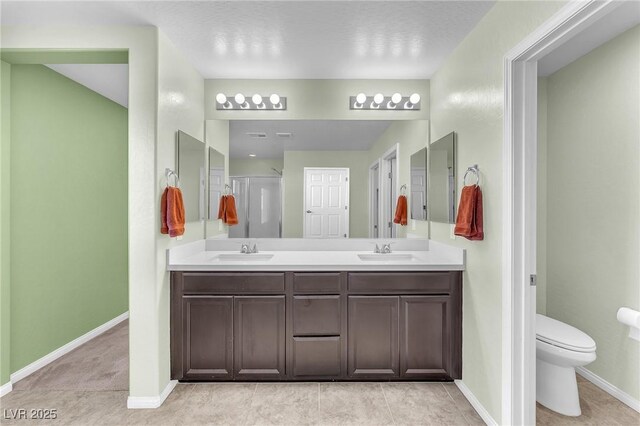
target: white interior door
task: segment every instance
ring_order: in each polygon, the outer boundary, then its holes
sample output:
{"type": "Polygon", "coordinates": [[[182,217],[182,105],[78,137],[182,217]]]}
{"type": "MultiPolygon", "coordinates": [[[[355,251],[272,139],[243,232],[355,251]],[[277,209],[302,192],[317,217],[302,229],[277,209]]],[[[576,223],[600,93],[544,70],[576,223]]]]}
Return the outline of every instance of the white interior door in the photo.
{"type": "Polygon", "coordinates": [[[349,234],[349,168],[304,168],[304,224],[303,237],[308,238],[347,238],[349,234]]]}
{"type": "Polygon", "coordinates": [[[426,202],[425,198],[426,190],[426,169],[422,167],[411,168],[411,219],[426,220],[426,202]]]}
{"type": "Polygon", "coordinates": [[[220,199],[223,194],[224,190],[224,169],[217,167],[210,167],[209,180],[209,219],[213,220],[217,219],[217,217],[220,199]]]}

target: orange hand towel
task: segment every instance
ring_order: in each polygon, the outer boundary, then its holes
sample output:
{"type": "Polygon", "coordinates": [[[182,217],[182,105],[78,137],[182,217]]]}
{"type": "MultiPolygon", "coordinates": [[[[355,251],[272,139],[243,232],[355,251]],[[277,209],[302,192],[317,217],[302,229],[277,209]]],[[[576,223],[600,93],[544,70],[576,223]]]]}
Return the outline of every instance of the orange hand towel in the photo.
{"type": "Polygon", "coordinates": [[[222,195],[219,200],[219,201],[218,219],[222,219],[224,223],[225,222],[226,206],[226,195],[222,195]]]}
{"type": "Polygon", "coordinates": [[[393,222],[402,226],[407,226],[407,197],[401,194],[398,198],[395,215],[393,222]]]}
{"type": "Polygon", "coordinates": [[[234,225],[238,224],[237,209],[236,211],[235,199],[233,195],[227,195],[225,201],[225,207],[224,222],[230,225],[234,225]]]}
{"type": "Polygon", "coordinates": [[[470,240],[483,240],[484,236],[483,227],[483,218],[482,191],[478,185],[472,185],[463,187],[460,200],[454,233],[455,235],[462,236],[470,240]]]}
{"type": "Polygon", "coordinates": [[[170,237],[176,237],[184,234],[185,226],[185,214],[183,200],[180,188],[168,186],[164,191],[161,198],[161,222],[162,220],[161,231],[162,234],[169,234],[170,237]]]}

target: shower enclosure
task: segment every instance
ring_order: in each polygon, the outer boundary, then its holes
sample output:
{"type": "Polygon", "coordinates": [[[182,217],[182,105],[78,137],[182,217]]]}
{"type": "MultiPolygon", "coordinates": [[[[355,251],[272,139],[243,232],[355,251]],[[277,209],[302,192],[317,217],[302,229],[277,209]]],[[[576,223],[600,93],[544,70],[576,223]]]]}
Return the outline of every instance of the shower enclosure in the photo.
{"type": "Polygon", "coordinates": [[[239,177],[230,177],[232,191],[235,198],[238,215],[238,224],[229,228],[229,238],[282,238],[282,186],[280,177],[239,177]]]}

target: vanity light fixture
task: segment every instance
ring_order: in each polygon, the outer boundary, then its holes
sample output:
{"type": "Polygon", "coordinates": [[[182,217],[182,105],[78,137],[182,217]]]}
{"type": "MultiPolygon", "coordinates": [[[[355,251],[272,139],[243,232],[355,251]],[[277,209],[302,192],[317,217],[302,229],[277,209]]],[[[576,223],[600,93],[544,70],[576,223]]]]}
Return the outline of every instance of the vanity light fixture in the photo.
{"type": "Polygon", "coordinates": [[[279,96],[278,94],[272,94],[269,96],[264,96],[257,93],[250,96],[246,96],[242,93],[238,93],[233,96],[229,96],[218,92],[215,98],[217,110],[286,110],[287,108],[286,97],[279,96]]]}
{"type": "Polygon", "coordinates": [[[405,110],[420,110],[420,104],[421,98],[418,93],[414,93],[409,96],[404,96],[400,93],[396,92],[390,96],[386,96],[381,93],[378,93],[372,96],[369,96],[364,93],[359,93],[355,96],[350,96],[349,100],[350,104],[349,106],[351,110],[396,110],[400,111],[405,110]]]}

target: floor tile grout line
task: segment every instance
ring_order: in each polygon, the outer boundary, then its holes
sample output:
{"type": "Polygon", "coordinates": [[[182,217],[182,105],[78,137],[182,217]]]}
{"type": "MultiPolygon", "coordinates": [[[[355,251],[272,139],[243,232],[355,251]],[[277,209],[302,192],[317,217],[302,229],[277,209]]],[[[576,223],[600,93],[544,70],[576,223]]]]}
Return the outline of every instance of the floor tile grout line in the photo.
{"type": "MultiPolygon", "coordinates": [[[[460,413],[463,418],[469,425],[473,424],[462,409],[460,408],[458,403],[455,400],[447,388],[444,384],[445,383],[440,383],[440,384],[444,389],[447,395],[452,402],[457,411],[460,413]]],[[[475,411],[475,408],[471,407],[474,411],[475,411]]]]}
{"type": "Polygon", "coordinates": [[[383,395],[385,402],[391,418],[392,424],[394,424],[395,426],[396,423],[394,419],[393,413],[387,399],[386,394],[382,385],[382,383],[377,384],[379,385],[383,395]]]}

